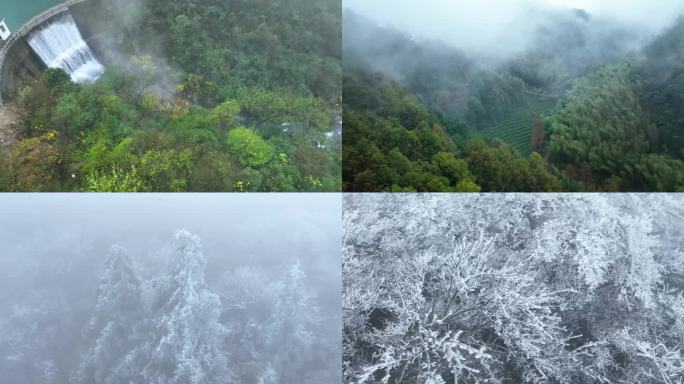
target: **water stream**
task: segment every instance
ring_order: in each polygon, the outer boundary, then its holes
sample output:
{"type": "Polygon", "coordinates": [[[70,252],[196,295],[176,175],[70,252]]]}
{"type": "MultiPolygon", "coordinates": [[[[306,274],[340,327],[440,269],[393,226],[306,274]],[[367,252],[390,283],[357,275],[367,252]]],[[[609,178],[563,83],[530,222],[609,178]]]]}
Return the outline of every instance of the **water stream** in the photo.
{"type": "Polygon", "coordinates": [[[104,73],[104,67],[97,59],[90,48],[84,40],[73,18],[69,13],[55,19],[43,27],[31,33],[28,38],[28,43],[49,68],[62,68],[76,83],[83,83],[95,81],[104,73]]]}

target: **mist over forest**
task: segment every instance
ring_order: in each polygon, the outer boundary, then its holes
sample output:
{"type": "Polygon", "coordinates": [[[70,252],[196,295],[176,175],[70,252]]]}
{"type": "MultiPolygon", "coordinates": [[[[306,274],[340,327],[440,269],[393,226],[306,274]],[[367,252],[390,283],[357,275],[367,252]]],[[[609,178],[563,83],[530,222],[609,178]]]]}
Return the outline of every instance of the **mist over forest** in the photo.
{"type": "Polygon", "coordinates": [[[0,264],[0,369],[6,382],[16,383],[310,383],[340,381],[340,240],[339,217],[341,197],[330,195],[306,196],[148,195],[10,195],[0,201],[0,240],[4,244],[0,264]]]}
{"type": "MultiPolygon", "coordinates": [[[[684,5],[675,0],[663,0],[652,2],[637,0],[621,1],[533,0],[431,1],[429,7],[411,1],[401,0],[392,2],[383,0],[370,2],[355,0],[345,0],[343,5],[345,10],[370,19],[380,27],[395,29],[422,43],[428,40],[439,41],[451,47],[464,50],[469,54],[479,53],[486,56],[503,58],[533,47],[540,37],[540,28],[567,26],[572,11],[592,19],[592,29],[585,33],[593,39],[601,39],[599,31],[622,30],[631,34],[633,48],[643,44],[673,22],[684,10],[684,5]]],[[[358,32],[345,28],[344,34],[358,32]]],[[[574,33],[568,29],[567,34],[574,33]]],[[[373,45],[372,41],[366,45],[373,45]]]]}
{"type": "Polygon", "coordinates": [[[684,27],[684,5],[674,1],[650,2],[643,1],[587,3],[530,1],[478,2],[434,1],[428,8],[424,4],[344,1],[343,38],[345,125],[343,177],[346,191],[388,190],[449,191],[677,191],[684,188],[684,126],[682,85],[684,81],[684,44],[681,32],[684,27]]]}

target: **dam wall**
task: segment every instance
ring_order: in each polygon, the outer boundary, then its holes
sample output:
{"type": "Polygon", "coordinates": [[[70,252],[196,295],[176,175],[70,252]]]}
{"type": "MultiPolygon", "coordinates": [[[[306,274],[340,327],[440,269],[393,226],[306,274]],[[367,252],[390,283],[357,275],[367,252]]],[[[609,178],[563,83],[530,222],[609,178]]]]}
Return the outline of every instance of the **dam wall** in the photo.
{"type": "Polygon", "coordinates": [[[33,30],[70,11],[75,7],[90,0],[68,0],[60,4],[48,9],[31,19],[20,28],[12,32],[10,37],[0,48],[0,106],[16,98],[21,84],[36,78],[45,70],[46,66],[28,44],[26,38],[33,30]]]}

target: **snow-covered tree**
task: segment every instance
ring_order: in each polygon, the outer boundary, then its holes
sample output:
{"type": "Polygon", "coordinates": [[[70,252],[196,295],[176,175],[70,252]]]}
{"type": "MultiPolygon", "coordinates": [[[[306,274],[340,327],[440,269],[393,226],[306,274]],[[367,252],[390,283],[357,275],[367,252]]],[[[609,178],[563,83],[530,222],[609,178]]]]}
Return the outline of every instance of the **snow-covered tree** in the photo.
{"type": "Polygon", "coordinates": [[[257,384],[275,384],[279,383],[277,372],[275,370],[271,364],[267,364],[263,369],[259,376],[257,380],[257,384]]]}
{"type": "Polygon", "coordinates": [[[240,259],[211,259],[212,267],[231,266],[230,271],[213,274],[205,280],[206,261],[203,255],[200,239],[186,231],[176,231],[172,247],[163,247],[154,259],[133,257],[122,247],[113,245],[104,262],[93,256],[91,247],[76,255],[83,260],[72,259],[71,254],[81,250],[68,243],[56,258],[49,252],[41,264],[29,259],[22,275],[3,270],[2,279],[13,279],[12,290],[0,293],[3,303],[17,303],[0,307],[0,382],[23,384],[35,383],[54,384],[269,384],[286,383],[315,384],[339,381],[339,343],[334,329],[340,323],[336,312],[319,314],[320,299],[312,294],[318,282],[308,280],[301,265],[246,267],[234,262],[240,259]],[[89,275],[101,262],[104,266],[102,273],[89,275]],[[82,295],[97,288],[97,295],[82,295]],[[40,289],[31,288],[41,279],[40,289]],[[162,260],[168,260],[167,265],[159,265],[162,260]]]}
{"type": "Polygon", "coordinates": [[[553,379],[563,383],[567,374],[565,365],[574,357],[564,349],[568,336],[554,310],[561,298],[562,293],[549,291],[535,282],[531,275],[524,273],[524,263],[494,259],[493,240],[480,239],[471,243],[464,239],[455,243],[453,251],[445,255],[428,250],[422,254],[389,261],[394,274],[385,276],[380,287],[381,296],[379,301],[368,303],[365,309],[365,331],[355,342],[374,346],[376,363],[362,369],[355,377],[359,383],[369,382],[374,378],[384,382],[414,381],[435,383],[480,381],[498,383],[507,365],[507,360],[511,360],[526,383],[541,383],[553,379]]]}
{"type": "Polygon", "coordinates": [[[271,383],[276,381],[276,372],[270,364],[266,334],[266,328],[273,311],[277,281],[271,278],[261,269],[246,267],[240,267],[223,275],[222,294],[223,310],[222,319],[231,330],[227,343],[230,349],[231,366],[235,366],[239,381],[250,383],[255,382],[271,383]]]}
{"type": "Polygon", "coordinates": [[[276,286],[272,313],[271,318],[265,327],[266,353],[268,362],[265,373],[265,377],[274,376],[269,373],[270,368],[274,370],[280,382],[304,382],[303,372],[312,368],[306,365],[312,354],[312,348],[317,341],[313,330],[318,322],[318,314],[311,296],[305,286],[306,275],[301,268],[300,264],[296,263],[287,269],[285,273],[276,286]]]}
{"type": "Polygon", "coordinates": [[[345,381],[360,383],[500,383],[594,383],[646,381],[647,372],[664,371],[667,383],[676,383],[682,319],[680,299],[684,280],[682,242],[684,217],[682,196],[575,194],[426,195],[397,194],[391,195],[349,195],[345,197],[343,256],[344,353],[345,381]],[[629,329],[633,342],[626,342],[622,329],[629,329]],[[650,347],[643,344],[644,339],[654,344],[650,347]]]}
{"type": "Polygon", "coordinates": [[[68,367],[65,363],[65,356],[58,354],[65,340],[71,340],[78,336],[78,328],[73,327],[73,319],[68,315],[72,308],[69,302],[63,295],[43,290],[22,293],[25,304],[17,305],[7,308],[7,315],[0,318],[0,371],[2,375],[0,381],[11,383],[64,383],[68,375],[68,367]]]}
{"type": "Polygon", "coordinates": [[[333,361],[325,360],[335,355],[339,348],[339,343],[330,343],[331,337],[322,333],[331,327],[327,324],[322,324],[322,318],[319,313],[318,304],[307,286],[307,277],[299,262],[283,269],[282,274],[268,274],[259,268],[239,267],[224,276],[224,282],[222,287],[224,310],[222,317],[224,322],[229,325],[232,331],[229,338],[231,362],[237,369],[237,375],[240,382],[259,384],[292,383],[312,384],[339,379],[331,376],[329,366],[334,366],[339,357],[333,361]]]}
{"type": "Polygon", "coordinates": [[[135,375],[128,366],[130,362],[126,360],[126,355],[140,343],[142,336],[139,332],[139,324],[145,315],[141,299],[141,293],[143,280],[133,263],[129,254],[124,248],[117,246],[112,246],[106,265],[105,270],[101,277],[95,312],[84,333],[86,340],[94,340],[82,357],[74,382],[79,383],[116,383],[129,382],[135,375]]]}
{"type": "Polygon", "coordinates": [[[170,277],[163,284],[154,310],[156,314],[149,325],[148,339],[142,347],[147,359],[141,373],[145,383],[154,384],[197,384],[230,383],[226,353],[222,346],[228,331],[219,322],[221,303],[219,297],[208,288],[205,282],[204,271],[206,262],[202,254],[200,239],[187,231],[181,230],[175,233],[176,260],[170,277]]]}

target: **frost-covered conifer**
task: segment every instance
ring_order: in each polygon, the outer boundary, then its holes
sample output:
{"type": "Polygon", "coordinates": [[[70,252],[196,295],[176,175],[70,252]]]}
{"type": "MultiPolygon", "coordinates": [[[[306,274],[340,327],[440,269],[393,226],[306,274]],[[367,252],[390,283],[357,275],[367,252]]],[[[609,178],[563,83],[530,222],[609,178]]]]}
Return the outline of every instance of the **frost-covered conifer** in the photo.
{"type": "Polygon", "coordinates": [[[124,248],[117,246],[112,246],[104,272],[101,276],[95,312],[84,333],[87,340],[94,340],[89,348],[83,355],[74,382],[79,383],[115,383],[128,382],[134,378],[136,374],[127,366],[131,363],[126,360],[126,355],[142,341],[138,326],[144,315],[141,299],[142,279],[135,267],[128,252],[124,248]]]}
{"type": "Polygon", "coordinates": [[[227,356],[222,344],[228,331],[218,321],[221,309],[220,298],[208,288],[204,279],[204,270],[206,262],[202,254],[200,241],[198,237],[186,231],[177,231],[175,235],[176,261],[164,292],[159,295],[160,300],[155,309],[156,314],[149,326],[147,339],[142,349],[148,358],[141,374],[147,384],[198,384],[227,383],[232,382],[227,370],[227,356]]]}
{"type": "Polygon", "coordinates": [[[260,269],[248,267],[240,267],[223,275],[222,293],[223,311],[222,318],[231,330],[227,343],[230,348],[231,365],[240,368],[236,371],[239,380],[243,382],[260,382],[269,383],[274,382],[276,373],[270,364],[271,357],[268,353],[267,335],[267,324],[272,315],[274,304],[276,282],[260,269]]]}
{"type": "Polygon", "coordinates": [[[274,302],[271,318],[265,327],[266,347],[266,354],[269,358],[269,362],[265,372],[267,377],[272,376],[268,371],[273,368],[282,382],[304,382],[305,378],[299,373],[306,370],[305,364],[311,355],[311,349],[317,341],[313,330],[318,320],[318,315],[311,296],[304,285],[306,277],[298,262],[287,269],[284,275],[279,281],[274,290],[274,302]]]}

